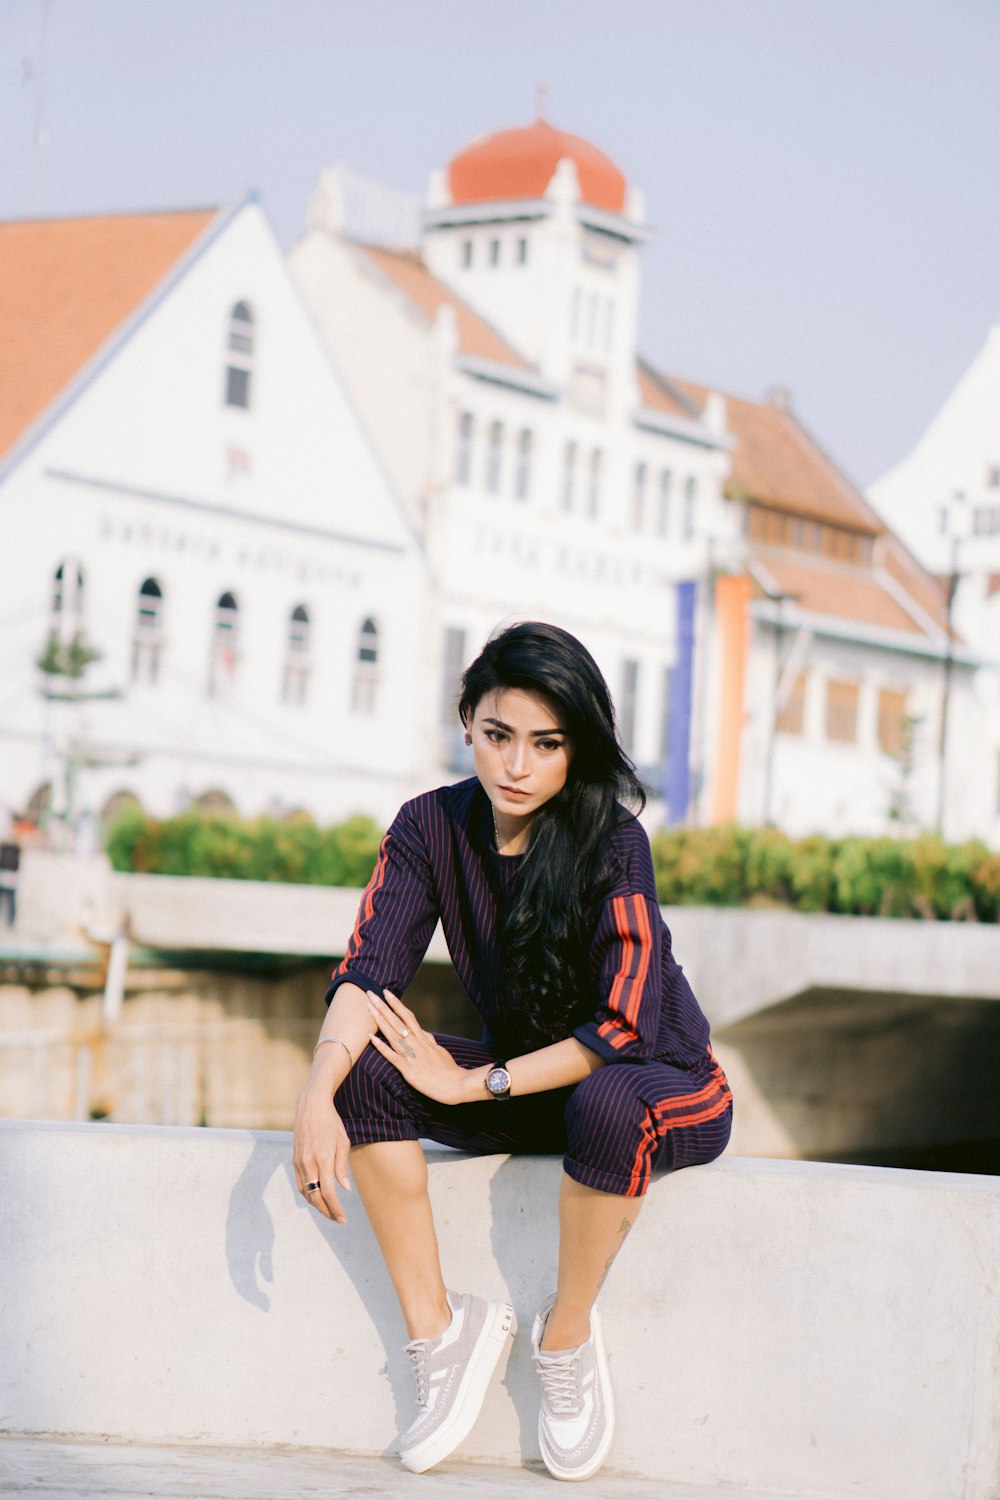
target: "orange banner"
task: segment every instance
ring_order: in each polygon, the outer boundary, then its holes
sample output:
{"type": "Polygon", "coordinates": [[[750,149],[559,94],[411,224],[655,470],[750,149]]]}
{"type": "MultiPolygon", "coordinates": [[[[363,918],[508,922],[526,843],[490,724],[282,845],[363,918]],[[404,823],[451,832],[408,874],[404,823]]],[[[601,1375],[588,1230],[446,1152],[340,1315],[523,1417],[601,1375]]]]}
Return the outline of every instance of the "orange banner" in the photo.
{"type": "Polygon", "coordinates": [[[718,576],[715,586],[715,608],[720,650],[720,696],[716,745],[712,821],[718,823],[734,819],[737,815],[741,739],[745,710],[744,700],[749,620],[749,603],[752,592],[751,579],[745,576],[718,576]]]}

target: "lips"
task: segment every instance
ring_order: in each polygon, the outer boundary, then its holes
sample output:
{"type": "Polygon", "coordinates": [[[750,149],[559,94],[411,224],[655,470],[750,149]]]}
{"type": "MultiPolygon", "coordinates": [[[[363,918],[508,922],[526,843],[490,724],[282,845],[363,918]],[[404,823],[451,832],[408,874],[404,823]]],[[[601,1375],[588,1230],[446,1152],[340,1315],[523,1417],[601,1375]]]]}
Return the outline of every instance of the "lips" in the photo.
{"type": "Polygon", "coordinates": [[[523,790],[501,785],[497,789],[506,796],[511,798],[523,800],[529,798],[531,794],[523,790]]]}

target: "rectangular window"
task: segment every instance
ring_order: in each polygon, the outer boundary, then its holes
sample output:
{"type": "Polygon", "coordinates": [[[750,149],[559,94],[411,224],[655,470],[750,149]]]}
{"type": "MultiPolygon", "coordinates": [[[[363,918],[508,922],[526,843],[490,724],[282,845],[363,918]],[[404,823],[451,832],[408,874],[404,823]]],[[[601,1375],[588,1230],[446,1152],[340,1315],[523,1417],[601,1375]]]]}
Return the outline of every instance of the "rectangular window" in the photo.
{"type": "Polygon", "coordinates": [[[564,463],[562,500],[563,511],[570,512],[574,509],[575,503],[577,444],[571,441],[566,444],[564,463]]]}
{"type": "Polygon", "coordinates": [[[284,667],[282,679],[281,696],[282,702],[292,705],[301,706],[306,703],[309,677],[309,667],[293,661],[287,661],[284,667]]]}
{"type": "Polygon", "coordinates": [[[522,237],[517,240],[517,246],[516,263],[520,266],[525,266],[528,262],[528,241],[526,237],[522,237]]]}
{"type": "Polygon", "coordinates": [[[443,727],[452,728],[457,723],[457,706],[461,688],[461,679],[466,663],[466,632],[461,628],[447,627],[444,632],[442,687],[440,711],[440,721],[443,727]]]}
{"type": "Polygon", "coordinates": [[[581,321],[583,294],[582,289],[578,286],[573,288],[571,318],[571,338],[576,341],[579,337],[581,321]]]}
{"type": "Polygon", "coordinates": [[[525,428],[519,435],[517,449],[517,463],[515,479],[515,498],[524,501],[530,499],[533,440],[532,432],[525,428]]]}
{"type": "Polygon", "coordinates": [[[658,746],[659,758],[661,762],[666,762],[669,751],[669,732],[673,666],[664,666],[662,673],[661,701],[659,742],[658,746]]]}
{"type": "Polygon", "coordinates": [[[474,243],[471,239],[467,239],[462,242],[461,249],[461,265],[463,269],[468,269],[473,266],[474,258],[474,243]]]}
{"type": "Polygon", "coordinates": [[[908,729],[907,706],[907,695],[905,690],[882,689],[879,693],[878,702],[878,744],[883,753],[898,758],[903,755],[907,747],[908,729]]]}
{"type": "Polygon", "coordinates": [[[490,426],[488,439],[485,474],[485,488],[488,493],[498,493],[501,487],[503,440],[503,424],[496,420],[490,426]]]}
{"type": "Polygon", "coordinates": [[[489,252],[489,263],[491,267],[495,267],[499,266],[501,257],[501,243],[499,239],[495,238],[490,241],[489,252]]]}
{"type": "Polygon", "coordinates": [[[685,483],[682,534],[683,540],[689,541],[695,536],[695,525],[698,482],[695,476],[689,476],[685,483]]]}
{"type": "Polygon", "coordinates": [[[603,466],[603,454],[601,449],[594,449],[591,454],[589,475],[588,498],[588,517],[592,520],[598,519],[600,513],[603,466]]]}
{"type": "Polygon", "coordinates": [[[474,419],[472,413],[464,412],[459,415],[455,462],[455,481],[457,485],[468,486],[471,480],[474,419]]]}
{"type": "Polygon", "coordinates": [[[826,713],[825,722],[826,738],[831,742],[849,744],[856,743],[859,693],[859,685],[855,682],[828,680],[826,687],[826,713]]]}
{"type": "Polygon", "coordinates": [[[595,347],[597,339],[597,329],[600,306],[600,298],[597,292],[592,292],[589,299],[588,321],[586,341],[589,348],[595,347]]]}
{"type": "Polygon", "coordinates": [[[647,474],[647,465],[643,462],[638,462],[634,471],[631,522],[633,529],[638,531],[643,529],[645,517],[645,505],[647,474]]]}
{"type": "Polygon", "coordinates": [[[609,352],[612,347],[614,336],[615,312],[615,303],[610,299],[606,301],[604,335],[604,352],[609,352]]]}
{"type": "Polygon", "coordinates": [[[779,732],[800,737],[804,733],[806,690],[806,673],[799,673],[784,704],[778,712],[776,727],[779,732]]]}
{"type": "Polygon", "coordinates": [[[621,688],[618,706],[618,724],[622,745],[628,754],[634,754],[635,745],[639,672],[639,661],[626,659],[622,661],[621,688]]]}
{"type": "Polygon", "coordinates": [[[227,367],[226,382],[226,404],[238,408],[248,409],[250,402],[250,370],[231,365],[227,367]]]}
{"type": "Polygon", "coordinates": [[[670,511],[672,484],[673,477],[671,470],[663,470],[660,476],[658,496],[657,521],[657,534],[662,537],[666,537],[669,533],[670,511]]]}

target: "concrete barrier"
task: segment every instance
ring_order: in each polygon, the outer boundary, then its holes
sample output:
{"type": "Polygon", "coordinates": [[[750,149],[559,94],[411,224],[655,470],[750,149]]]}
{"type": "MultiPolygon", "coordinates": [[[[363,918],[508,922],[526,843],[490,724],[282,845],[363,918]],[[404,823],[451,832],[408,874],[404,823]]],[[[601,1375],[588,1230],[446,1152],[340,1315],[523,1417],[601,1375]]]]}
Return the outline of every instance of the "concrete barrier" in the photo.
{"type": "MultiPolygon", "coordinates": [[[[621,1415],[609,1468],[625,1474],[834,1500],[996,1500],[1000,1483],[1000,1180],[791,1162],[727,1159],[658,1181],[601,1297],[621,1415]]],[[[352,1198],[347,1228],[327,1225],[295,1193],[284,1133],[0,1122],[0,1425],[7,1432],[230,1444],[288,1444],[358,1453],[385,1453],[413,1410],[404,1329],[362,1209],[352,1198]]],[[[522,1327],[502,1383],[496,1386],[462,1456],[514,1465],[535,1458],[536,1398],[526,1339],[534,1307],[553,1282],[556,1251],[554,1206],[561,1166],[555,1158],[470,1158],[435,1150],[430,1173],[448,1281],[457,1288],[512,1296],[522,1327]]]]}

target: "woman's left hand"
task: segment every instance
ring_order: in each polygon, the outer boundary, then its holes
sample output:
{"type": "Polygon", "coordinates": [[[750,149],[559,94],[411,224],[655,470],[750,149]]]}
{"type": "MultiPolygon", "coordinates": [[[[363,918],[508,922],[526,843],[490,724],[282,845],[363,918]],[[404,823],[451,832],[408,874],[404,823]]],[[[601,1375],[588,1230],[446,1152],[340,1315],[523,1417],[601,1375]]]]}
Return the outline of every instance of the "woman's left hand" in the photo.
{"type": "Polygon", "coordinates": [[[370,1011],[381,1035],[373,1034],[370,1041],[416,1090],[431,1099],[444,1104],[457,1104],[469,1098],[467,1073],[437,1041],[432,1034],[421,1028],[414,1014],[393,994],[386,989],[384,1001],[372,991],[367,991],[370,1011]]]}

